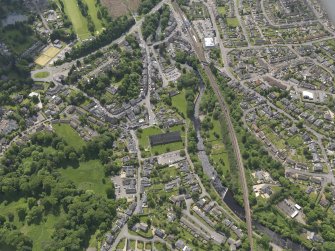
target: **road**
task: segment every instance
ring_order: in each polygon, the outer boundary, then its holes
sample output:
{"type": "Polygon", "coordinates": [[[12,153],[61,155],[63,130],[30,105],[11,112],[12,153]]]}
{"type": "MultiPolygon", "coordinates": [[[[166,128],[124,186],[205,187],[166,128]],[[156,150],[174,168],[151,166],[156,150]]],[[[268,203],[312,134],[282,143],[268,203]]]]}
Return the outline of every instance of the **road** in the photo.
{"type": "Polygon", "coordinates": [[[50,32],[50,29],[47,22],[44,17],[41,11],[39,6],[38,5],[36,1],[32,1],[34,6],[42,21],[43,25],[48,32],[50,32]]]}
{"type": "Polygon", "coordinates": [[[172,246],[163,239],[160,238],[156,236],[154,236],[151,238],[144,238],[140,236],[135,236],[129,233],[127,224],[121,228],[121,229],[119,234],[109,250],[111,251],[115,251],[118,244],[123,238],[125,238],[129,240],[133,240],[137,241],[148,242],[152,243],[159,242],[163,244],[166,244],[169,249],[172,250],[172,246]]]}
{"type": "Polygon", "coordinates": [[[186,200],[186,206],[187,208],[182,211],[182,212],[186,219],[188,219],[191,223],[191,221],[195,223],[194,226],[199,229],[199,230],[209,234],[214,241],[218,243],[225,243],[227,239],[226,237],[220,234],[204,223],[196,217],[190,213],[192,211],[191,206],[191,205],[193,202],[192,198],[188,200],[186,200]]]}
{"type": "Polygon", "coordinates": [[[144,104],[147,109],[148,113],[149,126],[155,125],[156,123],[156,116],[152,109],[150,98],[151,96],[152,78],[151,79],[152,63],[150,55],[150,51],[148,46],[146,42],[143,38],[141,28],[138,32],[141,43],[141,46],[144,47],[146,55],[147,62],[148,82],[148,90],[146,94],[146,96],[144,100],[144,104]]]}
{"type": "Polygon", "coordinates": [[[137,151],[137,155],[139,166],[139,167],[137,170],[137,180],[136,198],[137,204],[136,208],[134,212],[136,214],[141,212],[142,210],[142,205],[140,196],[141,184],[141,180],[142,164],[141,153],[139,147],[139,143],[137,138],[136,133],[134,130],[130,130],[130,133],[135,143],[137,151]]]}
{"type": "MultiPolygon", "coordinates": [[[[203,68],[209,80],[210,84],[213,89],[222,111],[227,125],[232,144],[236,157],[243,194],[244,205],[247,227],[248,237],[251,250],[254,250],[253,245],[253,237],[251,215],[251,211],[249,201],[249,195],[245,173],[242,158],[239,147],[237,138],[230,116],[229,110],[225,102],[220,89],[216,82],[215,77],[206,63],[204,63],[203,68]]],[[[196,39],[197,35],[192,26],[187,30],[194,50],[198,58],[202,62],[206,62],[205,54],[201,43],[199,44],[196,39]]],[[[182,19],[184,14],[176,3],[174,1],[173,6],[182,19]]]]}

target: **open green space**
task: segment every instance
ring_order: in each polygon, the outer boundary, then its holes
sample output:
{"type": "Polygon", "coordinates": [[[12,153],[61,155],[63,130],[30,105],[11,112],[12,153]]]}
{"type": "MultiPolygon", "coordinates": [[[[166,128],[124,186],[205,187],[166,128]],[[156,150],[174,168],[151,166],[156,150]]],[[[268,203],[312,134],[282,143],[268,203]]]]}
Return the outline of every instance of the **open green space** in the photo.
{"type": "Polygon", "coordinates": [[[85,190],[89,190],[93,191],[97,194],[104,196],[106,195],[105,190],[112,185],[110,183],[107,179],[105,182],[105,185],[103,180],[105,176],[104,173],[104,168],[102,164],[101,164],[99,160],[92,160],[80,163],[78,168],[69,167],[64,169],[60,169],[59,173],[60,172],[64,179],[72,180],[78,188],[85,190]]]}
{"type": "Polygon", "coordinates": [[[176,107],[180,113],[184,115],[185,119],[187,116],[187,102],[185,98],[185,91],[184,89],[177,95],[172,97],[172,106],[176,107]]]}
{"type": "Polygon", "coordinates": [[[45,215],[39,225],[33,224],[29,225],[25,222],[21,222],[18,217],[17,210],[19,208],[29,208],[25,199],[22,198],[17,201],[13,201],[5,206],[4,203],[0,204],[0,214],[6,217],[8,213],[14,213],[14,218],[13,223],[17,228],[18,230],[32,239],[34,244],[33,247],[33,251],[38,251],[42,250],[42,246],[44,241],[50,240],[54,229],[54,227],[58,220],[60,216],[56,216],[52,214],[45,215]]]}
{"type": "Polygon", "coordinates": [[[239,23],[237,18],[227,18],[226,21],[227,19],[227,23],[229,27],[231,27],[235,28],[239,26],[239,23]]]}
{"type": "Polygon", "coordinates": [[[144,243],[142,241],[138,241],[137,244],[137,249],[138,249],[142,250],[144,247],[144,243]]]}
{"type": "Polygon", "coordinates": [[[39,72],[37,73],[32,77],[37,78],[45,78],[49,76],[51,74],[48,72],[39,72]]]}
{"type": "Polygon", "coordinates": [[[120,240],[120,241],[117,245],[116,249],[122,249],[123,250],[125,246],[126,242],[126,239],[124,239],[120,240]]]}
{"type": "Polygon", "coordinates": [[[222,15],[224,15],[226,12],[226,10],[224,6],[219,6],[218,8],[217,6],[218,13],[222,15]]]}
{"type": "Polygon", "coordinates": [[[184,148],[183,142],[175,142],[173,143],[167,144],[155,146],[153,147],[152,148],[151,152],[155,155],[159,155],[164,153],[173,151],[180,150],[184,148]]]}
{"type": "Polygon", "coordinates": [[[66,124],[54,124],[53,127],[57,135],[63,139],[68,145],[73,147],[77,150],[81,149],[85,144],[84,140],[80,137],[80,136],[70,125],[66,124]]]}
{"type": "Polygon", "coordinates": [[[151,250],[152,248],[152,246],[150,242],[146,242],[145,245],[145,249],[147,250],[151,250]]]}
{"type": "Polygon", "coordinates": [[[76,33],[80,39],[86,39],[90,37],[90,33],[88,29],[88,26],[86,18],[82,15],[79,8],[77,4],[77,0],[61,0],[64,4],[65,8],[65,12],[70,19],[73,25],[73,27],[76,33]]]}
{"type": "Polygon", "coordinates": [[[100,33],[103,27],[102,22],[97,16],[98,11],[99,11],[96,5],[97,0],[84,0],[86,3],[88,7],[88,14],[90,15],[95,26],[96,32],[98,34],[100,33]]]}
{"type": "Polygon", "coordinates": [[[30,237],[33,241],[34,242],[33,251],[38,251],[43,250],[42,245],[43,247],[43,242],[44,242],[50,239],[55,227],[55,226],[59,220],[60,216],[57,216],[50,214],[48,215],[47,215],[44,221],[43,221],[38,225],[33,224],[31,225],[25,225],[19,230],[25,234],[30,237]]]}
{"type": "Polygon", "coordinates": [[[134,240],[129,240],[129,245],[132,250],[135,250],[136,246],[136,241],[134,240]]]}
{"type": "Polygon", "coordinates": [[[146,128],[141,131],[140,132],[139,130],[137,135],[139,140],[139,145],[143,147],[144,149],[148,149],[150,146],[149,136],[158,134],[163,133],[162,129],[161,129],[158,127],[148,127],[150,128],[146,128]]]}

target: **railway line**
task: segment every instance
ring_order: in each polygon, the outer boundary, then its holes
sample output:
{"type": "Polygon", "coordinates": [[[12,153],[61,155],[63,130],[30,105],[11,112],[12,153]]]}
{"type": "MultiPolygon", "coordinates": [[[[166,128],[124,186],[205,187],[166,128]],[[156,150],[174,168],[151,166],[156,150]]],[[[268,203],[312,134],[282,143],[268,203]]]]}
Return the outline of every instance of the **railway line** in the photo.
{"type": "MultiPolygon", "coordinates": [[[[254,250],[253,245],[253,235],[252,226],[251,213],[248,195],[249,195],[242,158],[238,143],[237,137],[230,117],[230,113],[214,75],[208,65],[203,49],[202,44],[198,42],[197,35],[192,26],[187,24],[187,31],[190,39],[192,43],[193,48],[198,58],[202,63],[203,68],[209,80],[211,86],[217,98],[225,119],[227,124],[228,130],[236,157],[238,170],[239,170],[239,176],[243,193],[243,197],[245,213],[249,243],[250,243],[250,250],[254,250]]],[[[175,10],[184,21],[187,22],[187,20],[184,20],[185,15],[175,1],[172,4],[175,10]]]]}

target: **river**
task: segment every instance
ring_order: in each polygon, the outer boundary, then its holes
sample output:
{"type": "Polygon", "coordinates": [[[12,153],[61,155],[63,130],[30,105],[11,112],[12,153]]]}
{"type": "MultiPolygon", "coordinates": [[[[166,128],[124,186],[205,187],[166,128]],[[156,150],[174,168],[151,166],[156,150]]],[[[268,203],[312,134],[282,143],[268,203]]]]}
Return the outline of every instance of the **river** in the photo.
{"type": "MultiPolygon", "coordinates": [[[[283,248],[288,249],[295,251],[308,251],[305,247],[301,245],[296,243],[289,239],[285,239],[280,236],[280,235],[266,227],[254,220],[252,222],[253,227],[257,229],[260,232],[269,236],[272,242],[277,245],[283,248]]],[[[234,199],[233,194],[230,190],[228,190],[223,200],[227,205],[238,217],[244,221],[245,219],[245,212],[243,207],[234,199]]]]}

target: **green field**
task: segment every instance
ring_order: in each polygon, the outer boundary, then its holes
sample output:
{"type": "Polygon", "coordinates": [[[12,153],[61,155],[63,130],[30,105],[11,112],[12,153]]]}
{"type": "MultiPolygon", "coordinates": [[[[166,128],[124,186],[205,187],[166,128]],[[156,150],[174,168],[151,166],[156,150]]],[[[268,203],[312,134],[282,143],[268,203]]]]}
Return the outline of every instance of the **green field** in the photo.
{"type": "Polygon", "coordinates": [[[11,211],[14,215],[14,219],[13,224],[23,233],[32,239],[34,244],[33,247],[33,251],[38,251],[42,250],[42,242],[50,240],[54,227],[60,216],[56,216],[51,214],[46,215],[43,219],[39,225],[33,224],[29,225],[25,223],[19,221],[16,210],[17,208],[24,207],[28,208],[26,201],[23,198],[19,200],[12,202],[5,206],[2,204],[0,204],[0,215],[6,216],[11,211]]]}
{"type": "Polygon", "coordinates": [[[51,236],[54,230],[55,223],[56,224],[59,220],[60,216],[57,216],[50,214],[46,217],[46,220],[41,222],[38,226],[33,224],[28,226],[29,225],[25,225],[19,230],[25,234],[31,238],[32,238],[34,242],[33,251],[38,251],[43,250],[42,246],[44,241],[51,239],[51,236]]]}
{"type": "Polygon", "coordinates": [[[226,10],[224,6],[219,6],[221,7],[217,7],[218,13],[222,15],[224,15],[226,12],[226,10]]]}
{"type": "Polygon", "coordinates": [[[59,1],[63,1],[65,8],[65,12],[70,19],[73,25],[73,27],[76,33],[80,39],[86,39],[90,37],[90,32],[89,32],[86,18],[82,15],[77,4],[77,0],[61,0],[59,1]]]}
{"type": "Polygon", "coordinates": [[[145,149],[151,148],[150,147],[149,136],[162,133],[164,132],[158,127],[151,127],[141,130],[143,131],[137,134],[139,141],[139,145],[145,149]]]}
{"type": "Polygon", "coordinates": [[[39,72],[35,74],[34,77],[35,78],[45,78],[49,76],[51,74],[48,72],[39,72]]]}
{"type": "Polygon", "coordinates": [[[106,179],[106,184],[103,184],[103,179],[105,178],[103,165],[101,164],[99,160],[91,160],[86,162],[81,162],[78,168],[69,167],[65,169],[60,169],[59,171],[63,178],[73,181],[78,188],[85,190],[90,190],[94,192],[99,195],[106,196],[105,192],[106,188],[112,186],[108,179],[106,179]]]}
{"type": "Polygon", "coordinates": [[[124,239],[120,240],[120,241],[117,245],[116,249],[122,249],[123,250],[125,246],[126,242],[126,239],[124,239]]]}
{"type": "Polygon", "coordinates": [[[184,145],[183,142],[175,142],[173,143],[167,144],[155,146],[151,149],[152,154],[157,155],[159,155],[168,152],[184,149],[184,145]]]}
{"type": "Polygon", "coordinates": [[[183,114],[186,119],[187,115],[187,105],[185,97],[185,90],[183,90],[177,95],[172,97],[172,106],[176,107],[177,108],[179,112],[183,114]]]}
{"type": "Polygon", "coordinates": [[[66,124],[54,124],[53,127],[57,135],[63,139],[68,145],[74,147],[77,151],[85,145],[85,143],[84,141],[80,136],[70,125],[66,124]]]}
{"type": "Polygon", "coordinates": [[[102,21],[97,18],[98,9],[95,4],[96,1],[94,0],[83,0],[85,1],[88,7],[88,12],[91,17],[93,22],[95,26],[96,32],[98,34],[100,33],[103,27],[102,22],[102,21]]]}
{"type": "Polygon", "coordinates": [[[237,18],[227,18],[226,21],[227,19],[227,23],[229,27],[231,27],[235,28],[239,26],[239,23],[237,18]]]}

